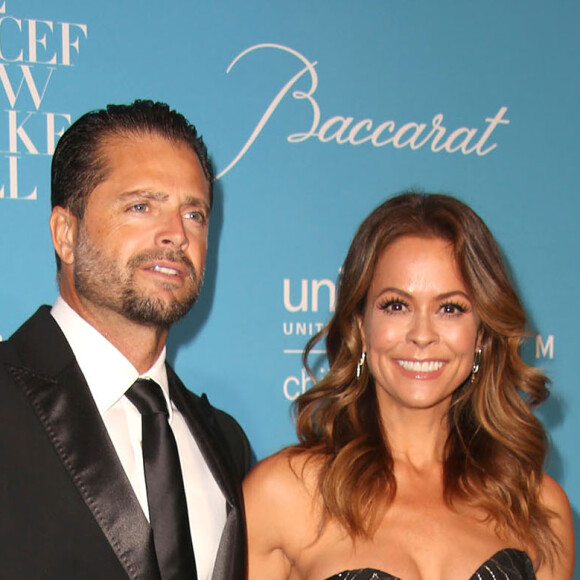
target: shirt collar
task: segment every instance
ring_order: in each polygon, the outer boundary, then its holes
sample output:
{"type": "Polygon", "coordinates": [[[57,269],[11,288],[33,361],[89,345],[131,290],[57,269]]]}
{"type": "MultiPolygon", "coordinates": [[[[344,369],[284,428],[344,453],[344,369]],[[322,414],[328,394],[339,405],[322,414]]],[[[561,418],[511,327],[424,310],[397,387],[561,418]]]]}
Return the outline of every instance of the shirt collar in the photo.
{"type": "Polygon", "coordinates": [[[127,358],[100,333],[67,304],[62,297],[58,296],[52,309],[51,313],[64,334],[76,358],[78,364],[86,380],[101,416],[110,408],[121,399],[130,386],[140,377],[152,379],[162,387],[168,406],[171,420],[171,405],[170,401],[167,374],[165,366],[166,349],[164,347],[158,358],[149,370],[140,375],[127,358]]]}

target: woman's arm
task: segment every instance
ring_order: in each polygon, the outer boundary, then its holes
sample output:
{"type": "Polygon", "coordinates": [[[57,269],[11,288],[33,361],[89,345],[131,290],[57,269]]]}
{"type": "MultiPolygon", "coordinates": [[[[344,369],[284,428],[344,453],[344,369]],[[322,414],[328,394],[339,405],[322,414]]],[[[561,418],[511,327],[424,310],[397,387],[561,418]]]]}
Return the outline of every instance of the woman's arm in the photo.
{"type": "Polygon", "coordinates": [[[554,512],[555,516],[552,520],[552,528],[561,543],[561,549],[555,560],[554,567],[550,567],[548,563],[543,564],[537,572],[537,580],[572,580],[574,571],[575,551],[574,531],[571,508],[567,497],[561,486],[548,475],[544,475],[541,493],[542,500],[545,506],[554,512]]]}
{"type": "Polygon", "coordinates": [[[283,451],[264,460],[254,467],[243,483],[248,536],[249,558],[249,580],[285,580],[290,577],[292,566],[292,548],[301,542],[301,524],[308,520],[309,515],[307,511],[310,503],[299,475],[291,468],[289,454],[283,451]]]}

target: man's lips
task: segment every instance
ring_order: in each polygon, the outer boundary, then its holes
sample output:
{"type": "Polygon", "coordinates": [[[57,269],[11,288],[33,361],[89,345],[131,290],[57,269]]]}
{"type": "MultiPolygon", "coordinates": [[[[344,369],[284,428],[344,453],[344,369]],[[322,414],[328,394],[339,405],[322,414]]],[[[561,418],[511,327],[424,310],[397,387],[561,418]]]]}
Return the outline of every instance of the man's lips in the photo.
{"type": "Polygon", "coordinates": [[[140,255],[135,256],[128,262],[128,266],[132,269],[139,269],[150,272],[161,276],[167,280],[171,279],[176,280],[185,280],[189,279],[195,282],[197,278],[197,273],[195,267],[188,257],[181,252],[145,252],[140,255]]]}
{"type": "Polygon", "coordinates": [[[174,278],[184,279],[192,277],[191,269],[184,264],[182,264],[171,262],[158,262],[151,264],[142,266],[143,269],[174,278]]]}
{"type": "Polygon", "coordinates": [[[172,276],[180,276],[181,274],[179,270],[175,268],[171,268],[166,266],[156,265],[152,268],[153,271],[172,276]]]}

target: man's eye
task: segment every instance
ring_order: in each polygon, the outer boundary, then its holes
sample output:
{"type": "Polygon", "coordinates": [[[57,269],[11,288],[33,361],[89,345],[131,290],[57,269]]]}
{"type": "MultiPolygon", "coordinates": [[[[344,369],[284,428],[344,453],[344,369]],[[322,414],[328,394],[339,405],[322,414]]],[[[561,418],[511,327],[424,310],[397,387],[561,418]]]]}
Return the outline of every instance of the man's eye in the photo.
{"type": "Polygon", "coordinates": [[[132,205],[130,208],[130,210],[138,213],[142,213],[146,211],[148,207],[146,203],[139,203],[132,205]]]}
{"type": "Polygon", "coordinates": [[[205,223],[205,215],[202,211],[193,210],[186,213],[185,216],[186,219],[194,221],[201,223],[205,223]]]}

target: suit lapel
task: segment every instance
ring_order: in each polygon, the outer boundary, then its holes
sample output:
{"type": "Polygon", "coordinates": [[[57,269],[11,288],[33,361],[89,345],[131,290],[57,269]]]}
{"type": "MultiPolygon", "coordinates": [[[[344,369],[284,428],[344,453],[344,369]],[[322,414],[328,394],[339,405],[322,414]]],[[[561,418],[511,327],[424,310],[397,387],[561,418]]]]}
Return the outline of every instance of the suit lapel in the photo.
{"type": "Polygon", "coordinates": [[[214,580],[237,580],[245,577],[245,560],[243,534],[243,523],[239,487],[236,483],[237,479],[226,454],[225,445],[222,441],[223,437],[220,432],[211,406],[205,396],[198,400],[188,395],[185,387],[169,367],[168,376],[172,399],[183,415],[217,483],[225,497],[227,509],[227,519],[220,543],[212,578],[214,580]]]}
{"type": "Polygon", "coordinates": [[[215,422],[212,409],[205,396],[199,400],[195,400],[186,393],[185,387],[172,371],[168,370],[168,376],[172,400],[183,415],[209,467],[226,499],[229,509],[238,503],[235,482],[235,478],[220,441],[221,435],[215,422]]]}
{"type": "Polygon", "coordinates": [[[47,308],[40,311],[14,335],[13,342],[23,364],[9,366],[8,370],[25,393],[64,467],[130,578],[143,580],[158,579],[159,575],[154,553],[151,530],[122,466],[83,376],[65,339],[47,308]]]}

